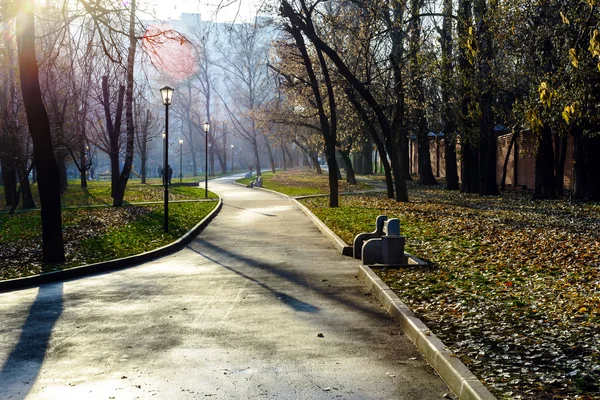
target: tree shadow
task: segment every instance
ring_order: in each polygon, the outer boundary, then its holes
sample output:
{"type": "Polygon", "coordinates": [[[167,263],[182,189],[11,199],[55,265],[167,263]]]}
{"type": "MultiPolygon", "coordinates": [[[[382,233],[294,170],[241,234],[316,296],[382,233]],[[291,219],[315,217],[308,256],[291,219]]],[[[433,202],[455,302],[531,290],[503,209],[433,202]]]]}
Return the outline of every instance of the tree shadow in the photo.
{"type": "Polygon", "coordinates": [[[63,310],[63,283],[40,286],[38,293],[29,310],[29,314],[21,329],[19,340],[2,366],[0,373],[0,380],[2,384],[0,390],[0,397],[6,396],[12,399],[25,399],[36,381],[44,361],[52,331],[63,310]]]}
{"type": "Polygon", "coordinates": [[[84,195],[83,201],[84,199],[84,205],[91,205],[102,204],[102,203],[101,199],[94,195],[90,193],[88,188],[81,188],[82,191],[84,195]]]}
{"type": "Polygon", "coordinates": [[[189,249],[209,260],[238,275],[259,285],[271,293],[275,297],[282,302],[297,311],[303,312],[314,313],[319,312],[319,308],[308,303],[302,301],[282,292],[274,290],[274,289],[264,283],[220,262],[204,254],[199,251],[188,246],[189,249]]]}
{"type": "MultiPolygon", "coordinates": [[[[187,248],[241,276],[263,285],[253,278],[217,261],[193,246],[203,246],[208,250],[217,254],[237,260],[242,262],[250,268],[248,271],[264,271],[281,278],[286,281],[314,292],[327,298],[351,310],[364,313],[364,314],[376,319],[387,318],[386,314],[382,314],[370,307],[357,301],[353,298],[351,293],[339,292],[328,287],[319,288],[309,284],[304,274],[300,274],[294,271],[280,268],[279,266],[258,261],[217,245],[206,240],[201,237],[197,237],[187,248]]],[[[271,289],[270,290],[275,293],[281,293],[271,289]]],[[[281,300],[286,299],[282,296],[281,300]]]]}

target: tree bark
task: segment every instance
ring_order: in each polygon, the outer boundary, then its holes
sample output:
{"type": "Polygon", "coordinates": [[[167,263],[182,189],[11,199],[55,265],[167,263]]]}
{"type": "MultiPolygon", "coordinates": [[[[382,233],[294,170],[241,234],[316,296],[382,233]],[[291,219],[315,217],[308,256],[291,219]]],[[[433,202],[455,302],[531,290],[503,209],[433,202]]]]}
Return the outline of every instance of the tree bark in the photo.
{"type": "Polygon", "coordinates": [[[559,197],[562,197],[564,193],[564,188],[565,166],[567,151],[567,136],[563,134],[564,135],[557,135],[555,138],[555,170],[556,190],[559,197]]]}
{"type": "Polygon", "coordinates": [[[125,98],[126,120],[126,128],[127,132],[126,141],[126,149],[124,165],[117,184],[113,199],[113,207],[122,207],[125,191],[132,168],[134,152],[135,126],[133,112],[133,96],[134,76],[135,56],[137,44],[137,40],[135,34],[135,28],[136,0],[131,0],[131,6],[129,26],[129,45],[127,63],[127,73],[126,77],[127,83],[125,98]]]}
{"type": "Polygon", "coordinates": [[[267,153],[270,161],[271,169],[272,173],[276,173],[276,167],[272,149],[266,136],[263,135],[263,136],[267,150],[267,153]]]}
{"type": "Polygon", "coordinates": [[[103,104],[109,141],[109,152],[108,152],[111,168],[111,197],[115,198],[120,174],[119,165],[119,154],[120,152],[119,139],[121,132],[122,112],[125,93],[125,87],[121,85],[119,89],[117,105],[115,113],[115,120],[112,119],[110,105],[110,95],[107,75],[102,77],[102,86],[103,104]]]}
{"type": "Polygon", "coordinates": [[[480,112],[479,125],[479,134],[480,138],[479,147],[480,152],[479,156],[480,170],[479,195],[495,195],[499,193],[496,178],[496,159],[497,147],[494,126],[494,115],[492,107],[493,98],[492,87],[492,73],[491,64],[493,61],[493,50],[492,33],[489,26],[488,19],[490,16],[488,10],[487,0],[474,0],[474,13],[477,29],[477,33],[479,57],[478,61],[479,103],[480,112]]]}
{"type": "Polygon", "coordinates": [[[469,60],[466,43],[468,35],[468,30],[472,23],[472,12],[471,8],[472,4],[472,0],[460,0],[458,15],[458,34],[460,41],[460,49],[458,62],[461,81],[460,93],[461,103],[461,112],[459,113],[461,120],[461,134],[460,138],[461,154],[461,191],[465,193],[479,193],[479,156],[477,149],[479,146],[479,136],[473,128],[473,124],[469,110],[472,100],[473,68],[469,60]]]}
{"type": "MultiPolygon", "coordinates": [[[[503,166],[503,172],[501,182],[501,191],[505,191],[505,185],[508,165],[509,159],[513,148],[519,135],[519,131],[515,128],[515,130],[511,136],[511,140],[510,140],[503,166]]],[[[513,186],[515,186],[516,182],[513,182],[513,186]]]]}
{"type": "Polygon", "coordinates": [[[452,83],[453,79],[452,68],[452,59],[453,55],[452,46],[452,0],[444,0],[444,12],[443,27],[441,36],[442,68],[441,92],[443,105],[442,120],[442,127],[444,134],[444,144],[446,184],[445,188],[448,190],[459,190],[459,183],[457,167],[456,142],[456,124],[454,116],[454,109],[451,100],[452,83]]]}
{"type": "Polygon", "coordinates": [[[573,170],[572,193],[572,199],[577,200],[587,200],[586,185],[587,176],[586,161],[586,138],[581,128],[575,125],[571,126],[571,133],[573,137],[573,170]]]}
{"type": "Polygon", "coordinates": [[[39,74],[35,51],[34,6],[34,0],[23,0],[16,5],[19,10],[17,14],[17,34],[19,69],[22,94],[30,133],[32,137],[34,152],[34,161],[38,170],[38,183],[41,207],[42,235],[42,250],[44,262],[51,263],[65,262],[60,196],[60,185],[58,169],[54,155],[51,135],[49,118],[42,97],[39,81],[39,74]]]}
{"type": "Polygon", "coordinates": [[[339,151],[340,154],[344,163],[346,175],[346,181],[348,184],[355,185],[357,184],[356,178],[352,162],[349,156],[349,151],[339,151]]]}

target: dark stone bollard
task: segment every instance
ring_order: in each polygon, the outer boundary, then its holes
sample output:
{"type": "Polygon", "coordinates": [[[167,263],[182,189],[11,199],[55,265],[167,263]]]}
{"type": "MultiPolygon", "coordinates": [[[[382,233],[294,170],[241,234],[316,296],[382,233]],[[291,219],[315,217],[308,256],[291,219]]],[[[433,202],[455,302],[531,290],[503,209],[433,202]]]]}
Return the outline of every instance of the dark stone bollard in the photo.
{"type": "Polygon", "coordinates": [[[384,224],[387,220],[387,216],[383,215],[379,215],[376,219],[376,229],[374,232],[366,233],[362,233],[356,236],[353,243],[353,255],[355,259],[361,259],[363,245],[367,240],[375,238],[381,238],[384,234],[384,224]]]}

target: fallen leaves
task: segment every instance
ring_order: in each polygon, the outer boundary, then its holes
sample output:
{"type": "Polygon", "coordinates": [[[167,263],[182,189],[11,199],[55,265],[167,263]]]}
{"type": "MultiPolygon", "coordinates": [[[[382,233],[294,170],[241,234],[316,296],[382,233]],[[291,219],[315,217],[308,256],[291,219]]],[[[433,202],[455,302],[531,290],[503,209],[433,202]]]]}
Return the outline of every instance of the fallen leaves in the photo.
{"type": "Polygon", "coordinates": [[[600,220],[600,204],[574,204],[562,201],[531,201],[525,193],[507,193],[497,197],[482,197],[420,186],[412,181],[409,185],[411,203],[397,203],[382,196],[368,195],[343,196],[339,209],[329,209],[324,199],[307,199],[304,203],[344,240],[349,243],[357,233],[373,230],[375,218],[378,214],[401,218],[401,233],[407,237],[407,251],[433,264],[431,268],[378,269],[377,273],[499,398],[600,398],[600,220]]]}

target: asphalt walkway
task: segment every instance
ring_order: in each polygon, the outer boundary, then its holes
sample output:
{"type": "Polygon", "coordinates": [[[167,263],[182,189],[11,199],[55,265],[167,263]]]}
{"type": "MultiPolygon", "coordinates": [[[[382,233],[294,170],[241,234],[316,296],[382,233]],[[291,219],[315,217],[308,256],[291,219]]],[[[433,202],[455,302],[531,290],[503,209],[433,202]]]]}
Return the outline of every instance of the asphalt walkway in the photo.
{"type": "Polygon", "coordinates": [[[0,399],[382,399],[438,399],[450,391],[357,278],[357,261],[342,257],[302,212],[283,196],[233,185],[231,177],[211,181],[208,188],[224,198],[223,209],[206,230],[181,252],[129,269],[0,295],[0,399]]]}

